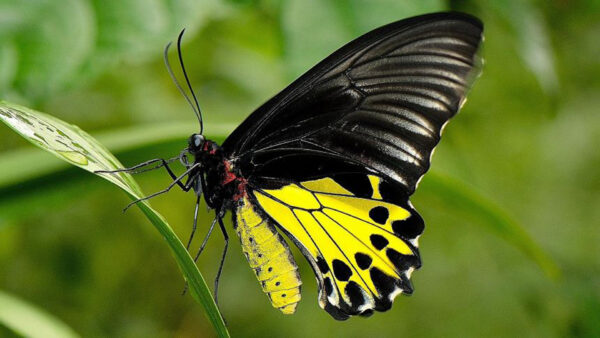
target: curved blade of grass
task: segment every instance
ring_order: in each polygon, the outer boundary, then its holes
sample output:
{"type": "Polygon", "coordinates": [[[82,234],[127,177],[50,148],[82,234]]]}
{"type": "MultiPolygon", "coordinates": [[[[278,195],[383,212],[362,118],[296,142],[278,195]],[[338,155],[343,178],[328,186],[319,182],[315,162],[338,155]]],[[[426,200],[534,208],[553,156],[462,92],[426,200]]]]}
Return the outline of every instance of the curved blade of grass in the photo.
{"type": "Polygon", "coordinates": [[[478,223],[484,225],[516,247],[535,262],[550,278],[557,278],[561,275],[557,265],[533,239],[522,226],[500,207],[463,182],[431,170],[419,185],[420,191],[426,191],[443,200],[444,205],[452,207],[454,211],[463,211],[464,216],[468,218],[476,218],[478,223]]]}
{"type": "Polygon", "coordinates": [[[62,321],[36,306],[12,295],[0,291],[0,323],[14,332],[25,337],[64,338],[74,338],[81,337],[62,321]]]}
{"type": "MultiPolygon", "coordinates": [[[[32,143],[66,161],[85,170],[92,172],[99,170],[113,170],[123,167],[115,157],[100,143],[76,126],[69,124],[54,117],[11,103],[0,101],[0,119],[32,143]]],[[[204,306],[207,316],[215,328],[218,335],[222,337],[228,337],[229,335],[221,315],[203,278],[186,249],[163,217],[150,207],[149,203],[145,201],[137,204],[142,211],[164,238],[169,246],[188,284],[192,295],[198,302],[204,306]]],[[[129,174],[121,173],[98,175],[123,189],[133,200],[144,196],[137,184],[129,174]]]]}
{"type": "MultiPolygon", "coordinates": [[[[122,128],[94,134],[96,139],[113,153],[129,151],[152,145],[157,145],[176,140],[182,140],[196,128],[197,121],[177,121],[168,123],[162,122],[122,128]]],[[[39,150],[32,148],[23,148],[18,150],[3,152],[0,157],[0,168],[4,168],[0,176],[0,189],[56,172],[68,167],[67,163],[51,157],[47,160],[40,159],[39,150]]],[[[222,140],[235,128],[234,124],[221,123],[215,124],[207,123],[204,128],[209,131],[205,136],[215,141],[222,140]]]]}

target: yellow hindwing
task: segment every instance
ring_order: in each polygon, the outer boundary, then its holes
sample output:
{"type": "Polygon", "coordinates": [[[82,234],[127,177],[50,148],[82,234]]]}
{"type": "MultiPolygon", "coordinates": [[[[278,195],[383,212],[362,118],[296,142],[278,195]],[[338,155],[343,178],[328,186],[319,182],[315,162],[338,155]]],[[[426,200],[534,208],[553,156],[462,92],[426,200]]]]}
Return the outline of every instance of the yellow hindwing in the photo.
{"type": "Polygon", "coordinates": [[[288,233],[300,247],[314,269],[320,286],[319,305],[329,311],[341,311],[347,314],[366,314],[370,311],[387,309],[397,294],[412,291],[408,279],[412,270],[420,264],[416,247],[416,237],[408,241],[397,233],[398,227],[417,213],[407,204],[402,206],[384,199],[381,189],[383,180],[379,177],[372,175],[367,175],[370,192],[368,196],[358,196],[349,189],[330,177],[286,185],[278,189],[266,189],[253,192],[260,207],[288,233]]]}

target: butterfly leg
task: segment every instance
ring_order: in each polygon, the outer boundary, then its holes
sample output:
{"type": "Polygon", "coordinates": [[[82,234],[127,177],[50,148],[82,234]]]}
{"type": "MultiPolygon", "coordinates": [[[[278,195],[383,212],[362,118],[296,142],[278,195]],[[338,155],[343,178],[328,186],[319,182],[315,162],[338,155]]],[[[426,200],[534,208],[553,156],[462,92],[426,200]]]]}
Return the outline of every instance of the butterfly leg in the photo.
{"type": "Polygon", "coordinates": [[[197,226],[197,222],[198,212],[200,201],[200,195],[197,195],[194,214],[193,225],[191,233],[186,246],[186,250],[190,251],[189,250],[193,237],[194,237],[197,226]]]}
{"type": "MultiPolygon", "coordinates": [[[[175,185],[177,185],[182,188],[183,191],[189,191],[193,184],[194,180],[187,179],[185,186],[181,181],[193,170],[200,166],[199,164],[195,164],[187,169],[184,173],[177,177],[173,174],[173,182],[166,188],[160,191],[156,192],[152,194],[136,200],[128,204],[124,209],[124,212],[133,205],[139,202],[146,200],[167,192],[171,190],[175,185]]],[[[173,173],[170,170],[171,175],[173,173]]]]}
{"type": "Polygon", "coordinates": [[[202,243],[195,257],[194,258],[194,262],[196,262],[203,251],[208,241],[209,237],[210,237],[215,226],[218,218],[218,216],[216,216],[214,220],[212,222],[207,233],[204,238],[202,243]]]}
{"type": "Polygon", "coordinates": [[[158,158],[150,160],[144,162],[128,168],[124,168],[113,170],[99,170],[94,173],[113,173],[124,172],[132,174],[136,174],[154,170],[162,167],[166,167],[168,171],[172,171],[168,168],[168,164],[180,158],[179,156],[166,160],[162,158],[158,158]],[[138,170],[139,169],[155,163],[159,163],[152,167],[144,169],[138,170]]]}
{"type": "Polygon", "coordinates": [[[229,237],[228,235],[222,219],[223,215],[221,214],[218,218],[219,225],[221,230],[223,234],[225,243],[221,259],[219,267],[217,274],[215,278],[214,287],[214,296],[215,302],[218,307],[218,289],[219,281],[222,271],[226,255],[228,248],[229,237]]]}
{"type": "MultiPolygon", "coordinates": [[[[194,258],[194,263],[196,263],[199,257],[203,251],[208,241],[209,237],[210,237],[215,226],[217,221],[217,216],[213,221],[212,221],[207,233],[204,238],[201,245],[196,254],[194,258]]],[[[199,204],[200,197],[198,194],[196,204],[193,227],[190,237],[186,246],[186,248],[189,252],[189,248],[196,229],[197,223],[197,219],[199,204]]],[[[188,289],[188,284],[186,281],[182,295],[185,295],[188,289]]]]}
{"type": "MultiPolygon", "coordinates": [[[[176,159],[180,159],[183,164],[185,165],[187,170],[189,170],[190,166],[187,162],[187,157],[184,162],[182,155],[178,156],[167,160],[161,158],[155,159],[150,160],[139,164],[132,167],[108,171],[109,170],[102,170],[94,171],[94,173],[113,173],[124,172],[132,174],[136,174],[154,170],[159,168],[164,167],[168,173],[177,185],[184,191],[189,191],[192,186],[188,187],[187,184],[189,181],[184,184],[181,181],[168,165],[176,159]],[[150,168],[139,170],[138,169],[157,162],[161,163],[150,168]]],[[[128,205],[125,210],[129,208],[128,205]]]]}
{"type": "MultiPolygon", "coordinates": [[[[200,247],[194,258],[194,262],[196,263],[199,257],[203,251],[208,241],[208,240],[212,233],[218,219],[224,215],[222,213],[219,217],[218,213],[216,216],[211,223],[211,224],[207,233],[204,238],[200,247]]],[[[194,224],[192,234],[192,236],[194,232],[196,227],[199,202],[199,195],[198,197],[194,220],[194,224]]],[[[188,287],[187,281],[186,283],[182,294],[186,294],[188,287]]],[[[191,244],[191,237],[186,248],[189,250],[190,242],[191,244]]]]}

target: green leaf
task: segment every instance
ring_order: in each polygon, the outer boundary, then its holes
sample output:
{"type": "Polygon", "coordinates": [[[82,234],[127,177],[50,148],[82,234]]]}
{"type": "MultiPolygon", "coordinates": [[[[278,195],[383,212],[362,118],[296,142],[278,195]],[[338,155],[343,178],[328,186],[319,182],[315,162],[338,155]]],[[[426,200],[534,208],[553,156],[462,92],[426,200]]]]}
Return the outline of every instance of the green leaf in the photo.
{"type": "Polygon", "coordinates": [[[544,250],[540,248],[523,227],[510,216],[506,211],[465,183],[434,171],[430,171],[419,184],[419,190],[440,198],[445,206],[452,208],[452,212],[473,220],[478,224],[485,226],[516,247],[535,262],[550,278],[559,278],[560,271],[554,260],[548,256],[544,250]]]}
{"type": "Polygon", "coordinates": [[[94,42],[93,38],[95,26],[92,9],[87,1],[77,0],[66,0],[59,3],[50,1],[21,2],[12,6],[16,20],[14,35],[7,36],[7,40],[12,39],[18,49],[19,58],[18,62],[16,83],[17,87],[26,89],[27,97],[37,99],[45,97],[58,88],[65,87],[92,52],[94,42]]]}
{"type": "Polygon", "coordinates": [[[71,328],[57,318],[34,305],[27,302],[12,295],[0,291],[0,323],[14,332],[25,337],[64,338],[71,338],[80,337],[71,328]]]}
{"type": "Polygon", "coordinates": [[[187,28],[187,40],[209,19],[221,14],[222,6],[218,0],[183,0],[179,1],[163,0],[146,1],[140,0],[102,1],[98,0],[30,1],[6,0],[0,2],[0,75],[0,97],[22,97],[27,100],[41,102],[71,86],[79,86],[124,61],[134,64],[146,61],[160,56],[163,46],[170,40],[174,39],[182,28],[187,28]]]}
{"type": "MultiPolygon", "coordinates": [[[[123,167],[116,158],[97,141],[76,126],[69,124],[51,116],[17,105],[0,100],[0,118],[10,127],[37,146],[76,166],[91,172],[99,170],[113,170],[123,167]]],[[[147,201],[136,203],[142,211],[164,238],[169,246],[189,286],[190,291],[195,300],[204,306],[207,316],[215,328],[218,335],[222,337],[228,337],[229,335],[221,315],[203,278],[186,249],[166,221],[159,213],[152,209],[147,201]]],[[[137,184],[129,174],[119,173],[98,175],[118,186],[122,189],[134,200],[144,196],[137,184]]]]}

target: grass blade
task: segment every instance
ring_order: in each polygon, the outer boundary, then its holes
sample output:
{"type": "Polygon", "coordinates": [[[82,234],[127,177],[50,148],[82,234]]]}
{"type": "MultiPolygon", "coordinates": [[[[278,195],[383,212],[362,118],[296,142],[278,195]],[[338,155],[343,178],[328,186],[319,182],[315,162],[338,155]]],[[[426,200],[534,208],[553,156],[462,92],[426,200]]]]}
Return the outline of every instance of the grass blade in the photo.
{"type": "MultiPolygon", "coordinates": [[[[91,172],[99,170],[115,170],[124,166],[100,143],[76,126],[69,124],[54,117],[11,103],[0,101],[0,119],[28,140],[39,147],[74,165],[91,172]]],[[[203,278],[186,249],[163,217],[150,207],[149,203],[145,201],[137,204],[147,217],[167,242],[185,278],[189,285],[189,289],[194,299],[204,306],[207,315],[219,336],[228,337],[229,335],[221,315],[203,278]]],[[[141,198],[143,194],[131,175],[122,173],[98,175],[123,189],[132,199],[141,198]]]]}
{"type": "Polygon", "coordinates": [[[57,318],[51,315],[45,311],[12,295],[0,291],[0,323],[14,332],[25,337],[64,338],[74,338],[81,337],[68,326],[57,318]]]}

